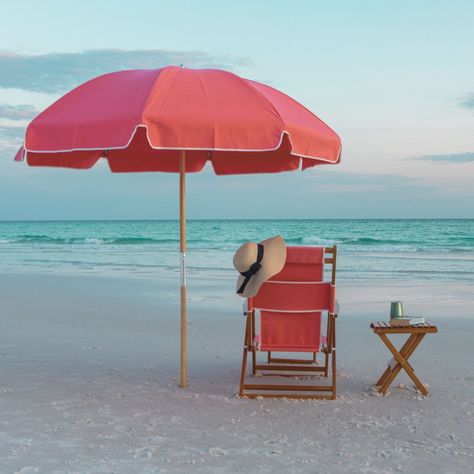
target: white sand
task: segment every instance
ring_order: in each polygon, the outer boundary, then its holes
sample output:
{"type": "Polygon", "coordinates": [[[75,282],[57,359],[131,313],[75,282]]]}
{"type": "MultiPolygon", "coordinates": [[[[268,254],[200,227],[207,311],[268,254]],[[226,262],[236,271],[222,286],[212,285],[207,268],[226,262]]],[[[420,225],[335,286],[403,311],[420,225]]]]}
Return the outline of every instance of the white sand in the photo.
{"type": "Polygon", "coordinates": [[[241,300],[232,295],[233,283],[227,279],[204,282],[192,277],[190,283],[189,369],[190,387],[184,390],[177,388],[179,330],[176,281],[115,278],[26,275],[0,275],[0,472],[85,472],[89,473],[208,472],[420,472],[471,473],[474,469],[474,407],[473,328],[474,305],[472,287],[455,284],[377,285],[339,285],[339,299],[343,310],[338,322],[339,393],[337,401],[246,400],[237,398],[244,320],[240,314],[241,300]],[[388,397],[376,396],[371,387],[387,364],[388,353],[368,327],[369,321],[386,317],[390,299],[403,299],[407,311],[427,316],[440,327],[439,334],[427,336],[411,361],[420,378],[431,387],[430,397],[419,396],[406,376],[399,376],[388,397]]]}

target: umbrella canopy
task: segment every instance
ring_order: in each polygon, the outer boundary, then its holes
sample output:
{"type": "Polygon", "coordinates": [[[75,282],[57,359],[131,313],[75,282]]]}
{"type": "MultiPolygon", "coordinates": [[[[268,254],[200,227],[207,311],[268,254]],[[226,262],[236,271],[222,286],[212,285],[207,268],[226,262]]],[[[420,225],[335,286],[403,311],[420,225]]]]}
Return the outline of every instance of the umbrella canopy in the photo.
{"type": "Polygon", "coordinates": [[[30,166],[62,167],[81,169],[91,168],[100,158],[106,158],[112,172],[180,172],[181,271],[181,385],[186,387],[186,290],[185,267],[185,172],[200,172],[209,160],[216,174],[268,173],[304,169],[320,164],[336,164],[340,161],[341,141],[337,134],[310,111],[285,94],[269,86],[243,78],[226,71],[210,69],[192,69],[171,66],[154,70],[127,70],[103,75],[85,83],[63,96],[35,118],[28,126],[23,146],[14,158],[18,161],[26,160],[30,166]]]}
{"type": "Polygon", "coordinates": [[[101,157],[106,157],[113,172],[158,171],[179,172],[179,150],[186,150],[186,172],[201,171],[208,160],[217,174],[274,172],[298,169],[301,160],[303,169],[322,163],[338,163],[341,145],[338,135],[307,109],[286,95],[266,85],[242,78],[230,72],[219,70],[197,70],[170,66],[155,70],[129,70],[106,74],[81,85],[61,98],[34,119],[28,127],[25,142],[28,163],[33,166],[58,166],[74,168],[90,168],[101,157]]]}

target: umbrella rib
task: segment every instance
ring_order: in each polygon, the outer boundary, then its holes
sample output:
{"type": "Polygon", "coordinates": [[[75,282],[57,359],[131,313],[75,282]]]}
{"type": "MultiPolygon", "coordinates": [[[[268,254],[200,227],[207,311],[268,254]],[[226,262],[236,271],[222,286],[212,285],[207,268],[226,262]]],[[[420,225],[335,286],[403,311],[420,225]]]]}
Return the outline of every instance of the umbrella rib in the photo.
{"type": "Polygon", "coordinates": [[[282,135],[289,132],[286,129],[286,125],[284,121],[276,107],[255,87],[253,86],[252,82],[248,80],[244,80],[245,84],[265,102],[276,116],[279,120],[281,124],[283,130],[282,135]]]}
{"type": "Polygon", "coordinates": [[[212,111],[213,119],[213,138],[212,140],[213,144],[213,148],[215,148],[216,140],[216,136],[215,129],[216,131],[215,123],[216,125],[215,114],[215,109],[212,105],[207,89],[201,76],[199,70],[194,70],[195,73],[198,79],[205,96],[208,103],[209,107],[212,111]]]}

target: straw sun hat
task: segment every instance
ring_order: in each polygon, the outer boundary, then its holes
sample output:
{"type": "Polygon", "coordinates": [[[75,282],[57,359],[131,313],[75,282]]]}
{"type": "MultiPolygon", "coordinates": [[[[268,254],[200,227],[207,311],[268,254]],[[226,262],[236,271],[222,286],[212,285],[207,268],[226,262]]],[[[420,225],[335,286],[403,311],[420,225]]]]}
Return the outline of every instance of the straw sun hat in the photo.
{"type": "Polygon", "coordinates": [[[281,271],[286,261],[286,248],[284,240],[281,236],[275,236],[259,243],[249,242],[243,244],[237,251],[234,256],[233,263],[235,268],[240,274],[237,280],[236,290],[238,295],[247,298],[252,297],[256,295],[262,283],[281,271]]]}

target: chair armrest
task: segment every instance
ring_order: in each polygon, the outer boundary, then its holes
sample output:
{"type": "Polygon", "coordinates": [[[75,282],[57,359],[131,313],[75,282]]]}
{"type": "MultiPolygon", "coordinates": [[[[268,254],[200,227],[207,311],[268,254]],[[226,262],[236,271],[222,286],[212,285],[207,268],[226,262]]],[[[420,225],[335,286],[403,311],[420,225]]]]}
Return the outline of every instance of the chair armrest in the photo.
{"type": "Polygon", "coordinates": [[[246,316],[251,312],[251,309],[249,307],[249,300],[247,299],[245,299],[243,303],[243,315],[246,316]]]}
{"type": "Polygon", "coordinates": [[[334,313],[337,317],[338,314],[339,316],[340,306],[337,299],[335,300],[334,309],[334,313]]]}

